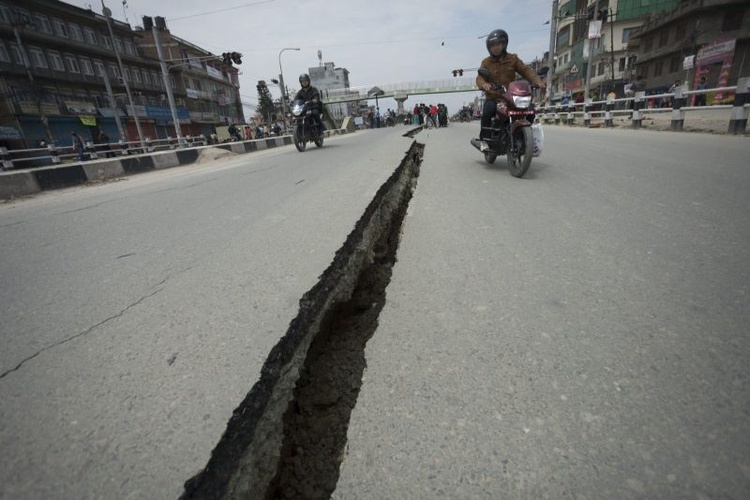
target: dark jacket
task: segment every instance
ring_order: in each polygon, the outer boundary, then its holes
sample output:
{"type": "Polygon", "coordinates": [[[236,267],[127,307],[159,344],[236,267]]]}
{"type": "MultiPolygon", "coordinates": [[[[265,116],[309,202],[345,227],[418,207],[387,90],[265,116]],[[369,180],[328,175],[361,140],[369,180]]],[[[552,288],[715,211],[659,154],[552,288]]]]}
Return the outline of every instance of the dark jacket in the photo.
{"type": "MultiPolygon", "coordinates": [[[[485,84],[490,83],[501,84],[506,86],[516,79],[516,72],[530,82],[533,86],[541,86],[543,82],[533,69],[525,65],[517,55],[513,53],[502,52],[504,53],[498,57],[490,56],[482,60],[480,67],[487,69],[492,74],[492,81],[487,81],[481,76],[477,75],[476,82],[477,86],[481,89],[485,84]]],[[[486,95],[488,99],[494,99],[500,97],[499,93],[492,91],[487,91],[486,95]]]]}
{"type": "Polygon", "coordinates": [[[311,85],[306,88],[301,88],[295,96],[295,100],[299,100],[310,101],[313,99],[317,99],[319,101],[312,106],[315,107],[320,107],[320,95],[318,90],[313,86],[311,85]]]}

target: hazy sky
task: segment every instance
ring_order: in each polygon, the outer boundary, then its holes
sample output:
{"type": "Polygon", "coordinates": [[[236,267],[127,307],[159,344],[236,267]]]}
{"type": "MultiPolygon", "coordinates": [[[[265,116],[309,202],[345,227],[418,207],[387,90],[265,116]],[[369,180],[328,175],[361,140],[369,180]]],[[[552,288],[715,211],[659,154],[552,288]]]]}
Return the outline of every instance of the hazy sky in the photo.
{"type": "MultiPolygon", "coordinates": [[[[281,60],[285,81],[290,90],[298,89],[298,75],[319,64],[318,51],[322,51],[322,60],[350,70],[350,85],[355,87],[418,81],[451,80],[453,69],[476,67],[487,54],[483,35],[498,27],[509,32],[509,51],[517,53],[526,63],[543,56],[549,45],[549,25],[543,25],[550,17],[552,0],[544,0],[221,0],[201,2],[192,0],[104,0],[115,19],[129,22],[131,26],[142,25],[142,16],[163,16],[173,34],[214,53],[235,51],[243,53],[240,82],[243,103],[257,104],[257,81],[278,78],[280,49],[291,47],[302,50],[282,52],[281,60]]],[[[475,93],[411,96],[404,105],[412,107],[418,102],[447,104],[452,113],[463,103],[474,100],[475,93]]],[[[101,0],[67,0],[69,4],[102,12],[101,0]]],[[[381,100],[381,110],[396,106],[393,100],[381,100]]],[[[279,95],[277,86],[268,85],[275,98],[279,95]]],[[[476,72],[464,73],[464,78],[474,78],[476,72]]],[[[246,107],[246,117],[252,112],[246,107]]]]}

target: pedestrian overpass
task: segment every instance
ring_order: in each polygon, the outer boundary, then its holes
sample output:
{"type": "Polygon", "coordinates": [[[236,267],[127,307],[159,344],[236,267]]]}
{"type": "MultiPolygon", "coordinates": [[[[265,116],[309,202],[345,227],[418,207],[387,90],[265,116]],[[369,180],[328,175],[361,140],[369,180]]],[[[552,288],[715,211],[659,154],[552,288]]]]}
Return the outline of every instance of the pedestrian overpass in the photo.
{"type": "Polygon", "coordinates": [[[404,113],[403,103],[409,96],[465,92],[473,92],[478,91],[475,81],[475,77],[460,77],[440,80],[408,82],[351,87],[347,89],[323,90],[321,94],[323,104],[331,104],[370,100],[384,98],[391,98],[397,101],[398,107],[397,112],[404,113]]]}

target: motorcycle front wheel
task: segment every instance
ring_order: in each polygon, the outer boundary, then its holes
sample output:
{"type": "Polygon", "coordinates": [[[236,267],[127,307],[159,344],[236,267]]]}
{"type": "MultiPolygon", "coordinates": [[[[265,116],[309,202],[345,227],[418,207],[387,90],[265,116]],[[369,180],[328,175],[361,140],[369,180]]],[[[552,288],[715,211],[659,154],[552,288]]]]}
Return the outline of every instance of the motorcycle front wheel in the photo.
{"type": "Polygon", "coordinates": [[[533,138],[531,126],[524,126],[517,129],[513,134],[512,140],[513,142],[512,146],[508,152],[507,156],[510,172],[512,176],[519,178],[523,177],[527,172],[530,166],[533,155],[533,138]]]}
{"type": "Polygon", "coordinates": [[[314,140],[314,144],[319,148],[323,146],[324,139],[323,135],[320,135],[320,132],[316,129],[315,131],[316,137],[314,140]]]}
{"type": "Polygon", "coordinates": [[[304,129],[302,125],[295,127],[293,135],[294,142],[296,149],[300,152],[304,152],[306,148],[306,143],[304,129]]]}

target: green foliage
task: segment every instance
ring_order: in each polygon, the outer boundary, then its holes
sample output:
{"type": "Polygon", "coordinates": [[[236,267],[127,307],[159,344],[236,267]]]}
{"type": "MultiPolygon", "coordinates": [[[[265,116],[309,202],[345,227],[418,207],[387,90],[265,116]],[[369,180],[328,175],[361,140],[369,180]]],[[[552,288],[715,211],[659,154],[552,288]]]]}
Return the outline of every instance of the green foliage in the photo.
{"type": "Polygon", "coordinates": [[[258,91],[258,112],[264,117],[268,118],[275,113],[275,106],[270,92],[265,81],[260,79],[256,87],[258,91]]]}

